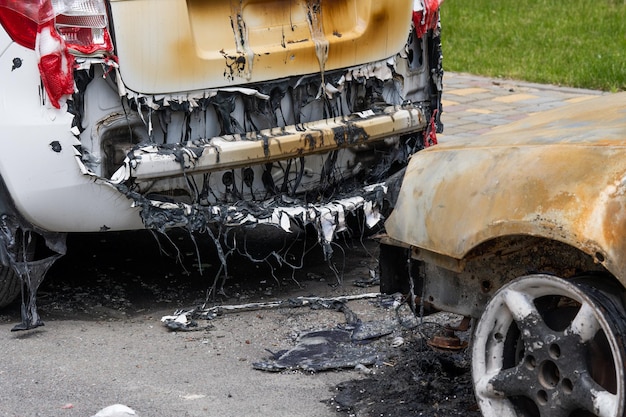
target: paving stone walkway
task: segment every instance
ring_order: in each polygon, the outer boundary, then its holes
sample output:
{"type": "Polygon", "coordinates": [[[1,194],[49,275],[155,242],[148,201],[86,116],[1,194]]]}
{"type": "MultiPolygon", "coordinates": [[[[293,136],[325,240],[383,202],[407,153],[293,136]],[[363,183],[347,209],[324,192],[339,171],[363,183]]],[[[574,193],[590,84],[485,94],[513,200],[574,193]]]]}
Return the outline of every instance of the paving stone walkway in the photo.
{"type": "Polygon", "coordinates": [[[444,125],[444,132],[438,135],[439,140],[444,141],[486,133],[494,127],[531,116],[535,113],[541,112],[571,103],[582,101],[607,93],[599,91],[530,83],[519,81],[488,78],[466,74],[447,72],[444,75],[443,112],[441,118],[444,125]]]}

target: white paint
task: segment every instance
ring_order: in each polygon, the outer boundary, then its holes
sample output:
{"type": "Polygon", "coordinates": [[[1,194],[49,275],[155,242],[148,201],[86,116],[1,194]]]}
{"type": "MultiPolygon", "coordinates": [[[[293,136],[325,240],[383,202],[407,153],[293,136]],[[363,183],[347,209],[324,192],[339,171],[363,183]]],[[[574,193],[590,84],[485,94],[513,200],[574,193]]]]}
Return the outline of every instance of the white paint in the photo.
{"type": "Polygon", "coordinates": [[[520,321],[526,318],[534,312],[536,313],[536,309],[530,297],[525,293],[508,289],[502,292],[502,297],[510,311],[514,315],[515,320],[520,321]]]}
{"type": "Polygon", "coordinates": [[[592,397],[594,408],[594,413],[601,417],[616,417],[617,413],[617,409],[619,404],[619,400],[618,396],[611,393],[607,391],[598,391],[592,389],[590,393],[592,397]]]}
{"type": "Polygon", "coordinates": [[[582,342],[586,342],[592,339],[601,328],[600,324],[596,317],[594,309],[590,304],[583,304],[573,321],[565,332],[565,334],[576,334],[580,336],[582,342]]]}

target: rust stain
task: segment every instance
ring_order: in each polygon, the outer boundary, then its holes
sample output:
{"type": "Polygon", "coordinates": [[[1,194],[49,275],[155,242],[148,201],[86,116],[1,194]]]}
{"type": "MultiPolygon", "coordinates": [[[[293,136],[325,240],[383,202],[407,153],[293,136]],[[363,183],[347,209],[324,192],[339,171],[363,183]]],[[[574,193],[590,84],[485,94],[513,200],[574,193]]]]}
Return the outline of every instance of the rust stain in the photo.
{"type": "Polygon", "coordinates": [[[534,123],[526,121],[498,130],[492,134],[437,146],[413,156],[406,174],[397,205],[385,227],[392,238],[434,252],[460,259],[480,244],[496,237],[518,235],[541,236],[571,245],[594,257],[617,275],[622,272],[626,281],[626,241],[622,238],[626,233],[626,162],[625,158],[626,113],[623,109],[626,96],[622,93],[540,115],[534,123]]]}
{"type": "Polygon", "coordinates": [[[537,149],[529,149],[525,152],[514,152],[515,156],[512,160],[506,155],[507,149],[501,147],[501,152],[496,154],[479,151],[472,153],[465,152],[456,159],[466,158],[470,161],[457,162],[458,169],[451,168],[446,180],[436,186],[432,198],[435,203],[429,211],[426,221],[426,234],[433,240],[433,244],[449,247],[455,242],[457,255],[466,251],[472,246],[504,232],[511,234],[538,234],[563,240],[572,235],[582,235],[582,228],[590,219],[595,198],[593,187],[606,181],[598,170],[591,169],[606,162],[607,154],[582,152],[578,148],[574,153],[562,148],[557,151],[548,152],[537,149]],[[464,201],[454,201],[453,196],[464,195],[464,201]],[[523,166],[524,170],[512,170],[511,166],[523,166]],[[473,170],[474,174],[468,176],[464,168],[473,170]],[[462,245],[459,238],[459,233],[463,234],[462,245]]]}
{"type": "Polygon", "coordinates": [[[623,240],[626,235],[626,223],[625,219],[626,209],[623,202],[614,200],[607,203],[604,219],[604,228],[603,226],[605,240],[612,246],[623,240]]]}

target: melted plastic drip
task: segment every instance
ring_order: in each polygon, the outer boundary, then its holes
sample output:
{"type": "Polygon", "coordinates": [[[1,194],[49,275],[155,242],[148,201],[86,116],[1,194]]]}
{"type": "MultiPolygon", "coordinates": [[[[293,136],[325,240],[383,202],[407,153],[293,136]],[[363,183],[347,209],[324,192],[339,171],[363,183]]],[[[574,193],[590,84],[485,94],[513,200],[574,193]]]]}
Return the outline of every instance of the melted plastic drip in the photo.
{"type": "Polygon", "coordinates": [[[41,260],[26,262],[17,262],[12,266],[19,275],[22,282],[22,295],[21,314],[22,322],[11,329],[11,331],[20,331],[33,329],[44,325],[39,316],[37,311],[36,300],[37,291],[44,278],[46,273],[56,260],[63,255],[54,255],[41,260]]]}
{"type": "MultiPolygon", "coordinates": [[[[237,67],[236,72],[239,76],[243,75],[247,80],[251,79],[252,70],[254,58],[254,54],[249,45],[248,38],[248,32],[246,24],[243,18],[243,0],[231,0],[231,24],[235,38],[235,44],[239,57],[234,58],[234,63],[237,67]]],[[[233,74],[233,69],[231,66],[230,70],[233,74]]]]}
{"type": "MultiPolygon", "coordinates": [[[[370,227],[380,219],[378,208],[383,206],[383,199],[394,198],[381,190],[365,193],[359,188],[364,177],[374,182],[387,177],[393,166],[404,165],[408,156],[422,145],[416,135],[393,149],[374,166],[363,168],[342,167],[335,151],[325,155],[315,192],[299,187],[306,172],[320,172],[319,168],[308,164],[304,157],[270,163],[255,173],[262,178],[262,185],[252,190],[252,176],[240,176],[241,183],[229,180],[226,194],[213,186],[210,173],[185,177],[189,192],[189,203],[166,198],[155,200],[153,195],[132,180],[132,165],[141,163],[142,145],[134,142],[123,178],[98,179],[116,187],[140,208],[144,227],[160,234],[171,228],[183,228],[191,234],[204,232],[216,245],[222,267],[208,290],[207,297],[223,291],[223,284],[228,276],[227,259],[233,253],[243,254],[254,262],[277,262],[298,269],[303,265],[287,258],[288,244],[258,260],[249,253],[245,244],[238,246],[235,237],[260,224],[270,224],[286,231],[299,233],[311,225],[316,230],[318,239],[331,268],[339,276],[339,271],[329,262],[336,245],[332,242],[337,233],[347,230],[346,214],[362,209],[370,227]],[[272,176],[272,170],[282,169],[284,176],[276,182],[272,176]],[[364,199],[356,205],[347,201],[358,196],[364,199]],[[370,168],[370,172],[358,178],[356,174],[370,168]],[[346,183],[347,176],[357,179],[346,183]]],[[[212,146],[211,138],[218,135],[241,134],[241,140],[268,141],[260,135],[246,134],[266,128],[281,128],[278,122],[304,129],[303,123],[377,108],[387,105],[400,105],[404,100],[403,84],[394,77],[397,57],[342,71],[324,72],[329,54],[329,43],[324,34],[321,0],[304,0],[303,4],[320,69],[320,74],[276,82],[195,92],[178,96],[148,96],[120,90],[122,100],[135,106],[141,119],[151,133],[153,120],[163,132],[163,140],[150,134],[154,146],[146,146],[146,152],[172,152],[183,167],[197,157],[197,148],[212,146]],[[208,108],[213,116],[219,132],[206,130],[208,108]],[[205,128],[191,122],[203,118],[205,128]],[[173,116],[184,111],[184,120],[173,116]]],[[[232,27],[237,47],[237,56],[225,56],[228,67],[238,76],[250,75],[253,56],[248,44],[246,23],[243,19],[243,0],[231,0],[232,27]]],[[[357,143],[368,134],[346,122],[327,139],[340,145],[357,143]]],[[[307,146],[314,147],[315,143],[310,141],[307,146]]]]}
{"type": "MultiPolygon", "coordinates": [[[[259,204],[218,205],[208,206],[165,203],[150,200],[141,194],[131,191],[121,184],[117,188],[133,201],[135,205],[141,208],[141,217],[146,228],[165,235],[167,230],[173,228],[181,228],[189,232],[194,242],[193,233],[206,234],[215,244],[221,265],[212,284],[207,291],[207,302],[210,297],[223,292],[223,287],[228,275],[227,265],[229,256],[236,253],[248,257],[252,262],[270,264],[274,262],[291,267],[293,271],[302,268],[306,246],[301,253],[302,257],[299,264],[287,260],[292,245],[287,245],[286,240],[282,249],[272,251],[263,258],[254,258],[246,248],[245,231],[260,225],[268,225],[281,228],[286,232],[296,232],[305,231],[307,225],[312,225],[318,234],[318,242],[323,250],[329,265],[339,281],[341,273],[330,260],[333,252],[333,240],[336,234],[347,230],[346,215],[362,209],[365,214],[364,222],[371,228],[382,219],[378,207],[383,207],[386,187],[379,185],[353,191],[351,196],[329,202],[325,205],[313,206],[296,199],[290,198],[283,194],[259,204]],[[242,233],[244,237],[243,247],[238,247],[236,237],[242,233]]],[[[340,193],[344,196],[350,193],[340,193]]],[[[202,264],[200,258],[197,263],[202,264]]]]}
{"type": "Polygon", "coordinates": [[[34,240],[35,235],[30,226],[14,217],[3,215],[0,219],[0,264],[13,268],[18,275],[22,283],[22,290],[21,323],[15,326],[11,331],[30,330],[44,325],[37,312],[36,293],[48,270],[53,264],[58,259],[66,252],[65,234],[42,233],[47,247],[57,253],[43,259],[37,260],[32,260],[34,240]]]}
{"type": "Polygon", "coordinates": [[[320,67],[320,72],[322,81],[319,89],[318,97],[322,96],[326,92],[325,79],[325,66],[328,58],[329,46],[329,41],[325,36],[321,16],[321,0],[310,0],[306,1],[307,9],[306,13],[310,31],[313,41],[314,41],[316,54],[320,67]]]}

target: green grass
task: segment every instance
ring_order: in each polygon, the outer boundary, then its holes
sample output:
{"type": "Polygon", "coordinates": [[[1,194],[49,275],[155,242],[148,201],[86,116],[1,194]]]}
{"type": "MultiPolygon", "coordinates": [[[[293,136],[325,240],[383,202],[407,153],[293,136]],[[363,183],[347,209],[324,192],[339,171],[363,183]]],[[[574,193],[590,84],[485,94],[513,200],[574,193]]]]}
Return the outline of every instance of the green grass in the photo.
{"type": "Polygon", "coordinates": [[[626,90],[626,0],[445,0],[441,8],[442,38],[445,70],[560,85],[609,91],[626,90]]]}

